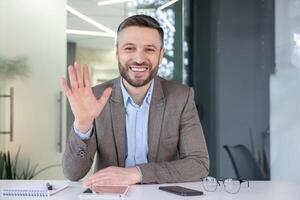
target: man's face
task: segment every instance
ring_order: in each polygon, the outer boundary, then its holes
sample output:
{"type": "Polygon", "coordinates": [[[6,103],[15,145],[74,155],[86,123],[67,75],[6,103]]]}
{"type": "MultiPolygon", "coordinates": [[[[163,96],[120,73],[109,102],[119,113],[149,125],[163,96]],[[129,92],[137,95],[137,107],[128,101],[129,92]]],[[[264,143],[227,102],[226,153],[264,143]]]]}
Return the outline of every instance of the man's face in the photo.
{"type": "Polygon", "coordinates": [[[145,85],[150,82],[157,73],[159,64],[161,63],[163,56],[163,51],[159,33],[156,29],[147,28],[145,27],[132,26],[126,28],[119,33],[117,46],[116,53],[116,57],[118,61],[119,69],[121,76],[131,85],[135,87],[140,87],[145,85]]]}

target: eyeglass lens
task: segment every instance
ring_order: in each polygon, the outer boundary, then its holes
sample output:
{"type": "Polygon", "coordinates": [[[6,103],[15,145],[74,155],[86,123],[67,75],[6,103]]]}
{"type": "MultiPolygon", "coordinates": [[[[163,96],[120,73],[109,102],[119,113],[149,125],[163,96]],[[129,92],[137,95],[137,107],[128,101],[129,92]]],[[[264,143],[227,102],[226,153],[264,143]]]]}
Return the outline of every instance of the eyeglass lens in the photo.
{"type": "MultiPolygon", "coordinates": [[[[228,193],[233,193],[231,194],[238,193],[239,191],[241,186],[241,182],[240,181],[236,179],[228,178],[223,181],[225,189],[228,193]]],[[[203,186],[206,191],[212,192],[216,190],[219,183],[217,179],[213,177],[208,176],[208,177],[203,178],[203,186]]]]}
{"type": "Polygon", "coordinates": [[[211,192],[216,190],[218,183],[217,179],[213,177],[205,177],[203,180],[203,186],[206,191],[211,191],[211,192]]]}
{"type": "Polygon", "coordinates": [[[224,186],[226,191],[230,193],[235,193],[239,192],[241,184],[239,180],[233,179],[225,179],[224,182],[224,186]]]}

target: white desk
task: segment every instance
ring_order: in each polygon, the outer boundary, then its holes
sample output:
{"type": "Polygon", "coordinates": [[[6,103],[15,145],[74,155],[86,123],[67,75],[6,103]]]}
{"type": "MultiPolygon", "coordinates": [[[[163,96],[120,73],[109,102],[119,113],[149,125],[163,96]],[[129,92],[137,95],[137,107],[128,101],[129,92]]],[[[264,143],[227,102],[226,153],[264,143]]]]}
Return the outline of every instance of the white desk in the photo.
{"type": "MultiPolygon", "coordinates": [[[[300,185],[292,183],[283,182],[267,181],[251,181],[248,189],[246,183],[242,184],[241,191],[237,194],[228,194],[221,185],[215,192],[206,192],[203,188],[201,182],[184,183],[176,184],[164,184],[167,185],[178,185],[194,189],[203,191],[205,195],[201,196],[189,197],[177,196],[177,195],[158,190],[159,185],[139,185],[131,186],[126,199],[131,200],[177,200],[190,199],[213,200],[272,200],[300,200],[300,185]]],[[[79,194],[84,190],[80,182],[70,182],[70,186],[66,189],[46,199],[57,200],[79,200],[79,194]]],[[[25,183],[21,180],[16,181],[6,180],[0,180],[0,188],[11,186],[16,186],[25,183]]],[[[1,197],[0,199],[6,200],[15,199],[27,199],[29,198],[4,197],[6,198],[1,197]]],[[[33,181],[40,182],[35,180],[33,181]]]]}

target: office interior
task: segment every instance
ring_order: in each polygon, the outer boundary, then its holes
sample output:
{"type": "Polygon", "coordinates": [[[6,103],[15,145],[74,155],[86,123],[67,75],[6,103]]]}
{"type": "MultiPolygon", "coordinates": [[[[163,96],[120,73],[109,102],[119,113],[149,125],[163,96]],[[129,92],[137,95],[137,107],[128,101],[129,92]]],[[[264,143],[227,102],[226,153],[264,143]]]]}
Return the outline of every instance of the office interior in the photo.
{"type": "MultiPolygon", "coordinates": [[[[31,172],[32,179],[64,179],[61,166],[61,160],[69,130],[74,120],[66,99],[60,89],[60,77],[67,77],[67,66],[76,60],[89,65],[93,84],[98,84],[119,76],[118,68],[114,53],[115,49],[115,33],[120,22],[128,16],[139,13],[147,14],[156,17],[164,28],[166,54],[158,72],[160,76],[193,87],[195,91],[195,101],[206,139],[210,158],[210,175],[217,177],[237,177],[229,152],[223,146],[233,147],[239,145],[245,146],[264,175],[263,180],[278,180],[294,182],[300,184],[300,149],[298,144],[300,135],[300,0],[143,0],[129,0],[112,4],[102,5],[100,0],[28,0],[24,1],[10,0],[0,0],[0,148],[1,154],[9,152],[13,163],[17,163],[17,173],[31,172]]],[[[243,178],[254,179],[250,176],[243,178]]]]}

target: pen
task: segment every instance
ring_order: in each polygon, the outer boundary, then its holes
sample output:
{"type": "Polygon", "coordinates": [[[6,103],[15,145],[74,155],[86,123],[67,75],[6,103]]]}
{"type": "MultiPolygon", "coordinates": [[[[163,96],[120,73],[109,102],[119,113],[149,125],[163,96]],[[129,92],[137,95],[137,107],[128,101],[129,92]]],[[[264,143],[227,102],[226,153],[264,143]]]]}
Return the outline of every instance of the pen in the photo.
{"type": "Polygon", "coordinates": [[[48,182],[47,181],[46,186],[48,190],[52,190],[53,189],[52,185],[48,182]]]}

